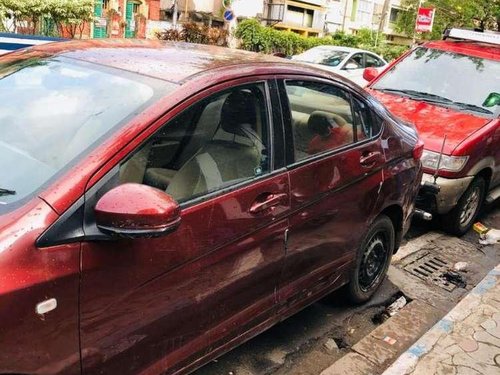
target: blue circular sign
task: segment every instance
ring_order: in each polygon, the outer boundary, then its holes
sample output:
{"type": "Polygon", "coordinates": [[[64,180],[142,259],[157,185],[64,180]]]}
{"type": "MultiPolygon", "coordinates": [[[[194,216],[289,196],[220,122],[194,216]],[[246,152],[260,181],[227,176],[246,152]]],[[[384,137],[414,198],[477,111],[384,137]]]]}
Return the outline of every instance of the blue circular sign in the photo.
{"type": "Polygon", "coordinates": [[[225,11],[223,16],[225,20],[229,22],[233,20],[235,17],[234,12],[231,10],[227,10],[225,11]]]}

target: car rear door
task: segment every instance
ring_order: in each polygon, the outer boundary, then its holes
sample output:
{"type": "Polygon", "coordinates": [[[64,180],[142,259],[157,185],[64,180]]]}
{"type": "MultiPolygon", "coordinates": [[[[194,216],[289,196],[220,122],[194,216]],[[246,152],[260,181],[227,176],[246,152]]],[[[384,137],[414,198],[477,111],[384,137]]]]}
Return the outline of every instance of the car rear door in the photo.
{"type": "Polygon", "coordinates": [[[98,197],[117,184],[135,182],[163,188],[180,202],[182,223],[176,231],[164,237],[83,242],[81,294],[81,338],[83,373],[131,374],[141,371],[157,373],[196,367],[201,358],[216,350],[223,350],[254,328],[260,329],[274,321],[277,303],[276,289],[284,257],[284,239],[290,205],[287,170],[277,169],[272,144],[278,144],[283,137],[274,133],[269,91],[269,85],[264,78],[247,78],[212,88],[209,94],[201,94],[195,103],[170,120],[110,172],[107,178],[87,193],[86,211],[91,212],[98,197]],[[170,137],[178,144],[180,129],[185,129],[185,138],[174,148],[176,155],[168,155],[170,137]],[[186,156],[183,150],[193,150],[186,156]],[[199,143],[202,133],[206,139],[199,143]]]}
{"type": "Polygon", "coordinates": [[[381,185],[384,159],[380,136],[380,124],[369,117],[369,111],[353,101],[354,97],[349,89],[328,81],[288,77],[279,81],[283,109],[288,148],[287,162],[290,175],[291,205],[290,227],[287,238],[285,264],[280,283],[279,299],[283,309],[298,309],[335,286],[347,282],[346,275],[361,239],[366,230],[377,201],[378,190],[381,185]],[[323,132],[327,124],[331,127],[329,133],[323,132]],[[362,128],[360,116],[367,123],[362,128]]]}

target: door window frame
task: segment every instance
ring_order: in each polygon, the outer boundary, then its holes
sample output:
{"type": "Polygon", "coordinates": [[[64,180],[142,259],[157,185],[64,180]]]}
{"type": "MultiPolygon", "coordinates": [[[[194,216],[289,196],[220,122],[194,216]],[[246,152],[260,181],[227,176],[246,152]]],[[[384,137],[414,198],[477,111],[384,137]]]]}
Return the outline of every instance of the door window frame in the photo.
{"type": "Polygon", "coordinates": [[[373,68],[379,68],[383,67],[388,64],[382,59],[374,53],[366,52],[365,51],[363,60],[364,64],[363,63],[365,69],[367,66],[367,56],[370,56],[376,60],[382,63],[382,65],[380,65],[373,68]]]}
{"type": "Polygon", "coordinates": [[[286,163],[287,169],[293,169],[314,161],[326,158],[367,144],[375,141],[380,138],[385,127],[385,119],[370,105],[370,101],[340,82],[334,82],[327,79],[313,76],[290,75],[276,76],[278,86],[284,130],[286,150],[286,163]],[[373,122],[373,116],[377,116],[381,118],[381,125],[378,133],[369,138],[362,140],[358,140],[356,132],[358,125],[354,123],[354,139],[353,143],[345,145],[344,146],[319,153],[298,161],[295,160],[295,153],[292,124],[291,110],[286,89],[286,81],[307,81],[330,85],[345,92],[349,97],[351,111],[354,115],[354,108],[353,97],[365,104],[369,110],[370,117],[373,122]]]}
{"type": "Polygon", "coordinates": [[[366,64],[365,59],[364,53],[362,52],[355,52],[347,58],[343,65],[340,69],[348,72],[357,70],[364,69],[366,64]],[[357,55],[361,55],[361,62],[362,66],[360,68],[352,69],[347,69],[346,67],[350,60],[357,55]]]}
{"type": "MultiPolygon", "coordinates": [[[[164,126],[201,101],[231,88],[252,84],[264,83],[269,127],[269,143],[270,153],[269,157],[270,169],[268,173],[256,177],[181,203],[180,207],[182,211],[227,193],[273,177],[285,171],[284,164],[285,157],[283,144],[284,140],[283,125],[281,119],[281,108],[274,114],[272,108],[279,108],[279,97],[277,91],[274,75],[270,74],[262,74],[223,81],[193,93],[175,104],[166,108],[159,117],[153,119],[137,133],[133,139],[115,152],[114,156],[102,164],[88,179],[82,196],[69,206],[65,210],[61,215],[37,240],[37,246],[44,248],[58,244],[65,244],[82,241],[98,240],[105,241],[111,237],[99,231],[95,223],[94,210],[95,205],[100,197],[107,192],[120,184],[119,179],[120,165],[129,159],[138,149],[142,147],[164,126]],[[283,154],[275,159],[280,163],[274,164],[276,151],[283,154]],[[274,139],[278,140],[275,148],[274,139]]],[[[152,106],[172,102],[160,99],[152,106]]],[[[108,139],[116,140],[118,136],[115,131],[108,139]]]]}
{"type": "MultiPolygon", "coordinates": [[[[129,152],[126,156],[116,163],[116,166],[120,166],[133,156],[135,152],[146,144],[165,126],[166,126],[201,102],[205,101],[236,88],[252,85],[263,85],[264,92],[264,102],[266,106],[266,116],[268,128],[267,130],[269,155],[269,171],[260,175],[245,180],[195,197],[179,203],[181,210],[245,187],[273,176],[280,172],[276,170],[275,161],[276,152],[275,139],[283,139],[280,122],[277,127],[275,121],[279,121],[280,117],[273,114],[273,96],[272,91],[276,89],[272,82],[273,78],[269,76],[252,76],[228,81],[215,85],[200,92],[191,100],[187,103],[180,104],[179,106],[168,111],[174,114],[164,121],[158,126],[145,138],[129,152]]],[[[282,165],[283,156],[277,158],[282,165]]],[[[275,100],[276,102],[276,94],[274,94],[275,100]]]]}

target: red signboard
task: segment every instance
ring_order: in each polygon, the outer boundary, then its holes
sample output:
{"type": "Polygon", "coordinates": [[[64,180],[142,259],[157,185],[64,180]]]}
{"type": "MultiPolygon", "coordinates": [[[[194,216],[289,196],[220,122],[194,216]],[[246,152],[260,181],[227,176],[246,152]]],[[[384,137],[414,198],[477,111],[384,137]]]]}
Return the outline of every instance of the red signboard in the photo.
{"type": "Polygon", "coordinates": [[[432,30],[434,19],[435,9],[433,8],[424,8],[420,7],[418,10],[416,24],[416,31],[419,32],[431,32],[432,30]]]}

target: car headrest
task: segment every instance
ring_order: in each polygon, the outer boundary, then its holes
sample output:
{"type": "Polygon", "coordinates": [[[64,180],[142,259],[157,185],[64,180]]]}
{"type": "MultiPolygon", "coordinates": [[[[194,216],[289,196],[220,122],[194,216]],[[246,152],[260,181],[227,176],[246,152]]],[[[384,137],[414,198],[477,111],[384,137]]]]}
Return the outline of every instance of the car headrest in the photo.
{"type": "Polygon", "coordinates": [[[257,99],[252,92],[240,90],[232,93],[227,97],[222,107],[221,116],[221,128],[225,131],[232,134],[241,135],[246,134],[241,130],[244,123],[254,128],[256,124],[257,118],[256,108],[257,104],[257,99]]]}
{"type": "Polygon", "coordinates": [[[340,116],[329,112],[321,111],[314,111],[310,116],[308,122],[308,128],[311,133],[317,134],[323,137],[328,137],[330,134],[332,129],[346,125],[346,121],[340,116]]]}

